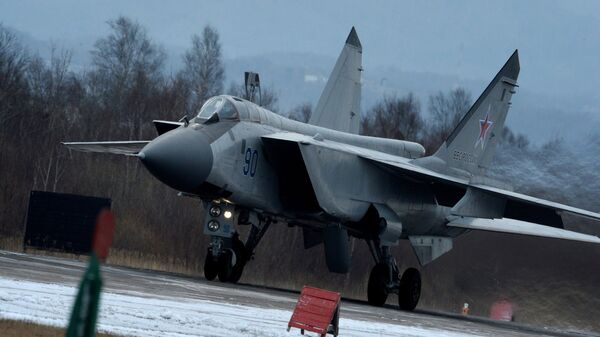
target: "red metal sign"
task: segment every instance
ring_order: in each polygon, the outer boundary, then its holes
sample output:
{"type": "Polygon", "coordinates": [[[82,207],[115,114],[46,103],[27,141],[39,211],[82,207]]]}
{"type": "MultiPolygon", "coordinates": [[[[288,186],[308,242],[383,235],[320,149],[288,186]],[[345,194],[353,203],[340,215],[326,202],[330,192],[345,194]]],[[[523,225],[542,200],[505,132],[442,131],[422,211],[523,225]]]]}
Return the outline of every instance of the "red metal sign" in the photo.
{"type": "Polygon", "coordinates": [[[509,321],[514,321],[514,305],[506,300],[502,300],[494,303],[493,304],[490,309],[490,318],[494,320],[509,321]]]}
{"type": "Polygon", "coordinates": [[[303,335],[305,330],[317,333],[324,337],[328,332],[336,336],[338,335],[338,328],[340,300],[340,294],[335,292],[305,286],[302,290],[294,311],[288,325],[288,331],[293,327],[301,329],[303,335]]]}
{"type": "Polygon", "coordinates": [[[93,252],[95,252],[100,260],[104,260],[107,258],[110,246],[111,246],[112,242],[115,223],[114,217],[112,213],[109,209],[103,209],[97,217],[95,231],[93,239],[93,252]]]}

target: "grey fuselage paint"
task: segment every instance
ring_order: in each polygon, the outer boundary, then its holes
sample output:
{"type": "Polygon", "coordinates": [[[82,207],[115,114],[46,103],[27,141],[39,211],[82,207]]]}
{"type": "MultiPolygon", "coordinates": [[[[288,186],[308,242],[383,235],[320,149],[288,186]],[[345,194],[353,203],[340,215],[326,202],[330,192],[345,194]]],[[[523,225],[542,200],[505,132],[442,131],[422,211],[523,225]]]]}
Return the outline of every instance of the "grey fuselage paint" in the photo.
{"type": "MultiPolygon", "coordinates": [[[[320,189],[317,193],[322,212],[304,214],[288,209],[280,198],[279,174],[272,162],[286,158],[270,158],[269,148],[261,137],[280,132],[292,132],[403,157],[408,160],[424,156],[423,146],[411,142],[350,134],[290,120],[249,102],[225,96],[233,102],[240,113],[241,120],[202,124],[193,122],[188,126],[208,134],[212,141],[210,145],[213,153],[213,165],[206,182],[229,192],[226,200],[242,207],[259,210],[292,222],[301,223],[305,221],[326,226],[336,223],[359,222],[372,204],[384,204],[394,211],[402,222],[404,237],[411,235],[435,235],[454,236],[464,231],[456,229],[450,229],[445,226],[451,208],[439,205],[431,186],[401,178],[386,170],[351,154],[316,148],[299,144],[299,150],[305,159],[306,168],[311,174],[311,180],[321,177],[322,181],[311,181],[314,188],[320,189]]],[[[352,228],[355,234],[360,234],[361,228],[352,228]]]]}

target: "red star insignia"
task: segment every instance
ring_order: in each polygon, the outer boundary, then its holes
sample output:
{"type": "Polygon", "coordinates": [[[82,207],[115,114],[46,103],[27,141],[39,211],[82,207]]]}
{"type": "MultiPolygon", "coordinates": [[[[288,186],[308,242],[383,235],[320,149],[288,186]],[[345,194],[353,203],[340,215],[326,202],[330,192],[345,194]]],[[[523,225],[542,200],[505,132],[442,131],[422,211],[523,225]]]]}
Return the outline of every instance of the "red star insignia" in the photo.
{"type": "Polygon", "coordinates": [[[476,147],[480,144],[482,149],[483,149],[485,145],[486,136],[488,131],[491,127],[493,125],[493,121],[491,121],[489,117],[489,113],[490,109],[488,109],[488,111],[485,117],[485,119],[479,120],[480,126],[480,131],[479,136],[475,144],[475,148],[476,147]]]}

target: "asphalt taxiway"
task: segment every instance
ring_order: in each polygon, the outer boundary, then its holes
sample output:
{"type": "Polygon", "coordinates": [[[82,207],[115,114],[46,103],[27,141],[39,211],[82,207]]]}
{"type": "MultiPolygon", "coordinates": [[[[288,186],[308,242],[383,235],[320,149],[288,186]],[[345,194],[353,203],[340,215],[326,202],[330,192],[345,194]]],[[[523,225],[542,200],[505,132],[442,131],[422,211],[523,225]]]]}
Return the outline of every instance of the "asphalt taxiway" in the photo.
{"type": "MultiPolygon", "coordinates": [[[[245,325],[255,325],[257,316],[265,315],[264,329],[271,332],[265,335],[280,335],[276,332],[281,326],[281,335],[296,335],[285,332],[286,322],[292,312],[298,296],[296,292],[260,287],[244,284],[229,284],[167,273],[107,265],[102,268],[105,292],[114,297],[106,296],[106,305],[110,306],[112,300],[115,308],[107,307],[113,315],[104,319],[108,327],[121,326],[114,331],[134,335],[144,334],[134,327],[145,319],[155,322],[164,318],[169,331],[176,331],[179,325],[192,324],[195,316],[200,322],[203,313],[210,317],[212,312],[219,311],[203,323],[206,327],[212,324],[213,330],[198,330],[198,326],[185,330],[193,332],[178,334],[205,336],[219,335],[215,331],[225,331],[229,327],[236,330],[230,335],[253,336],[258,330],[244,329],[245,325]],[[141,308],[134,308],[129,311],[118,312],[123,303],[135,303],[141,306],[164,306],[155,317],[136,314],[137,321],[119,322],[120,318],[138,309],[140,313],[152,311],[141,308]],[[185,317],[185,312],[210,307],[206,312],[200,310],[192,317],[185,317]],[[177,308],[177,303],[185,303],[190,306],[177,308]],[[128,299],[114,299],[115,296],[129,296],[128,299]],[[172,316],[181,317],[179,324],[172,316]],[[165,319],[163,312],[170,312],[165,319]],[[166,305],[159,301],[170,301],[166,305]],[[246,311],[254,314],[244,315],[246,311]]],[[[370,306],[365,302],[343,299],[341,309],[341,336],[347,323],[347,335],[382,336],[406,335],[411,336],[434,336],[438,335],[457,336],[591,336],[591,334],[561,331],[507,322],[499,322],[477,317],[463,317],[455,314],[423,311],[408,312],[400,311],[391,306],[380,308],[370,306]]],[[[62,288],[51,287],[76,287],[86,265],[85,261],[0,251],[0,317],[28,319],[30,311],[34,321],[37,316],[33,312],[45,304],[39,301],[27,304],[27,291],[37,294],[42,294],[40,298],[53,302],[52,293],[60,293],[62,288]]],[[[66,290],[65,295],[66,308],[74,290],[66,290]]],[[[42,314],[41,323],[45,322],[42,314]]]]}

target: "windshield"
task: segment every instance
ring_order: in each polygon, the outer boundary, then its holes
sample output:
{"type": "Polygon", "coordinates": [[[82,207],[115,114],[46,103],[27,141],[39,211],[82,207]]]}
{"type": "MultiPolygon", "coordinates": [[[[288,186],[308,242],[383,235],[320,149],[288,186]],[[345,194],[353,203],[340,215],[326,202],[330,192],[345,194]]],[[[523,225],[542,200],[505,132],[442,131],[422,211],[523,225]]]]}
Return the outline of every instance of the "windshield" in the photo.
{"type": "Polygon", "coordinates": [[[210,118],[213,114],[217,113],[220,120],[221,119],[238,119],[238,114],[236,109],[232,103],[224,97],[214,97],[208,100],[202,107],[198,113],[197,118],[206,120],[210,118]]]}

